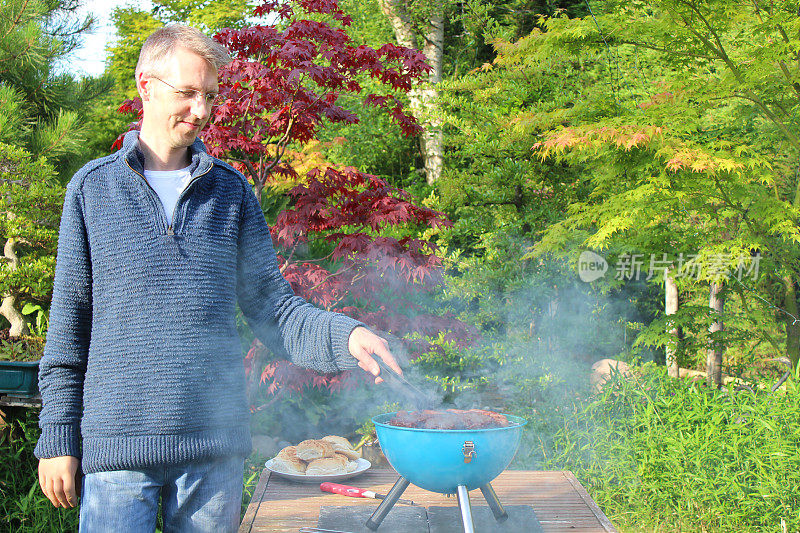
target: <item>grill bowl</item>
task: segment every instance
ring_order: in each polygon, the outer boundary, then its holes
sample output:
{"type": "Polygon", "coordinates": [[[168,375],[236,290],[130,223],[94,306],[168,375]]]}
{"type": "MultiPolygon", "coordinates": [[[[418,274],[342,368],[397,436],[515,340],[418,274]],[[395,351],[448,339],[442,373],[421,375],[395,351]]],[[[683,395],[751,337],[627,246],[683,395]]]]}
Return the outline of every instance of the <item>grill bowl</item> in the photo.
{"type": "Polygon", "coordinates": [[[418,487],[434,492],[449,494],[456,493],[458,485],[465,485],[469,491],[478,488],[492,481],[510,464],[519,446],[523,426],[528,423],[524,418],[506,414],[510,426],[498,428],[459,430],[424,429],[393,426],[388,423],[397,413],[393,412],[373,417],[379,443],[388,461],[397,472],[418,487]],[[469,463],[465,463],[464,446],[466,441],[473,441],[475,454],[469,463]]]}

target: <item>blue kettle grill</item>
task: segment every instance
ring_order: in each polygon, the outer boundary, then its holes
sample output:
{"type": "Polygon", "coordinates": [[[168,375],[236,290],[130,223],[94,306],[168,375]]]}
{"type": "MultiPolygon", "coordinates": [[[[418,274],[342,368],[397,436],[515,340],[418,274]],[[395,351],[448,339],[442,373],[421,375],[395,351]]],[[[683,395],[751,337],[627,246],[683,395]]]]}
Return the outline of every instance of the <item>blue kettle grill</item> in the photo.
{"type": "Polygon", "coordinates": [[[510,426],[495,428],[460,430],[426,429],[392,426],[388,423],[397,413],[386,413],[373,418],[379,443],[389,463],[401,476],[394,485],[387,496],[367,521],[365,526],[375,531],[410,483],[433,492],[457,495],[461,519],[465,533],[474,533],[474,529],[468,491],[479,487],[498,523],[506,520],[508,516],[490,483],[510,464],[519,446],[522,430],[527,421],[519,416],[506,415],[510,426]]]}

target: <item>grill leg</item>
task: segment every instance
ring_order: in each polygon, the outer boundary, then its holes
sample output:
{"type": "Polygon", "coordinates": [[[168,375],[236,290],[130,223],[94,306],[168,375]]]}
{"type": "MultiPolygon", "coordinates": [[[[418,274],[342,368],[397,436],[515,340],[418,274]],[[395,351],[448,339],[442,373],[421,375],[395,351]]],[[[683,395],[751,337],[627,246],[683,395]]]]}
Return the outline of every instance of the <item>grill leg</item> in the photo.
{"type": "Polygon", "coordinates": [[[461,518],[464,530],[464,533],[474,533],[474,529],[470,502],[467,488],[463,485],[459,485],[457,488],[457,495],[461,518]]]}
{"type": "Polygon", "coordinates": [[[390,491],[367,521],[366,526],[373,531],[377,530],[387,514],[406,489],[410,483],[407,479],[401,476],[395,483],[390,491]]]}
{"type": "Polygon", "coordinates": [[[508,515],[498,498],[490,483],[485,484],[480,489],[493,513],[497,522],[503,522],[508,519],[508,515]]]}

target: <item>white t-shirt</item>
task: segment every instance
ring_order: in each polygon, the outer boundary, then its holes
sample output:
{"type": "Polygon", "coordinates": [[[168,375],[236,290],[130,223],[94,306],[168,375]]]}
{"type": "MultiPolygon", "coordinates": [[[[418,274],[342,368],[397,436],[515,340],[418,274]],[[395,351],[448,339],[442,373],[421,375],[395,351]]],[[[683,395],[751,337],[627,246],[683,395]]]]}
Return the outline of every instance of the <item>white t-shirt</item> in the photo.
{"type": "Polygon", "coordinates": [[[173,215],[179,196],[191,180],[190,166],[179,170],[167,171],[153,171],[145,170],[144,174],[148,183],[157,193],[164,207],[168,222],[171,225],[173,221],[173,215]]]}

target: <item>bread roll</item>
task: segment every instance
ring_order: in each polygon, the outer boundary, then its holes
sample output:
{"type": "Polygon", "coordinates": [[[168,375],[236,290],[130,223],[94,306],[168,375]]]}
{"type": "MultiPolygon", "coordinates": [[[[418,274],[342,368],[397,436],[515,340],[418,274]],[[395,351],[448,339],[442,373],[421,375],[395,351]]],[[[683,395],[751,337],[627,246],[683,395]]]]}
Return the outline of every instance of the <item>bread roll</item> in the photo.
{"type": "Polygon", "coordinates": [[[348,462],[345,456],[337,455],[334,457],[327,457],[314,460],[309,463],[305,472],[306,475],[324,475],[343,474],[348,472],[346,469],[348,462]]]}
{"type": "Polygon", "coordinates": [[[297,459],[296,454],[296,446],[288,446],[279,451],[276,457],[295,459],[297,459]]]}
{"type": "Polygon", "coordinates": [[[279,456],[274,457],[272,464],[272,468],[281,472],[304,475],[307,469],[306,463],[296,458],[283,457],[279,456]]]}
{"type": "Polygon", "coordinates": [[[361,457],[361,453],[354,450],[352,446],[348,440],[342,437],[333,435],[329,435],[322,439],[332,444],[336,452],[343,454],[349,458],[347,459],[354,460],[361,457]]]}
{"type": "Polygon", "coordinates": [[[340,436],[333,435],[329,435],[322,438],[324,440],[330,442],[337,448],[341,448],[348,449],[352,450],[353,448],[350,442],[346,439],[340,436]]]}
{"type": "Polygon", "coordinates": [[[312,461],[316,459],[333,457],[335,453],[334,447],[330,442],[322,440],[304,440],[296,446],[296,457],[304,461],[312,461]]]}
{"type": "Polygon", "coordinates": [[[355,460],[361,457],[361,453],[359,451],[351,450],[346,450],[336,449],[336,452],[345,456],[350,460],[355,460]]]}

